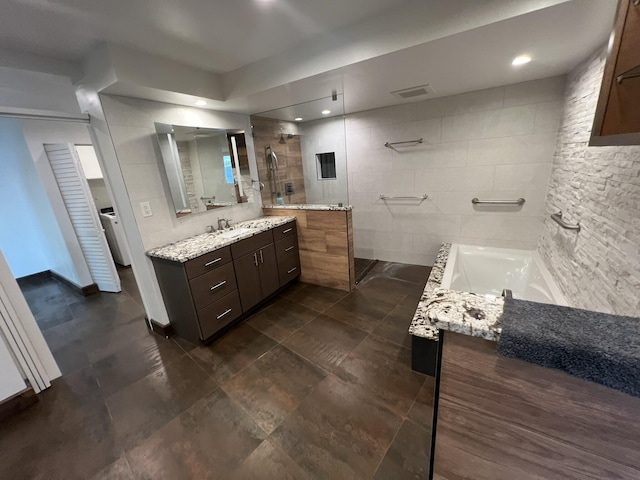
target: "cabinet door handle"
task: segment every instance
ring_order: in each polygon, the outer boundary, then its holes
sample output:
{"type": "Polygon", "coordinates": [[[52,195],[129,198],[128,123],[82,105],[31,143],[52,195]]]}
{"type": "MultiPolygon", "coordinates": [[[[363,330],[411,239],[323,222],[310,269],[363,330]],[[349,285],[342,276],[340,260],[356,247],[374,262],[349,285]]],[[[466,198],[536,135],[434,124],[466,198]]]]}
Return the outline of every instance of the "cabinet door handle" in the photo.
{"type": "Polygon", "coordinates": [[[258,265],[257,252],[254,252],[253,256],[254,258],[254,263],[257,268],[258,265]]]}
{"type": "Polygon", "coordinates": [[[286,252],[290,251],[296,247],[293,245],[289,247],[284,250],[286,252]]]}
{"type": "Polygon", "coordinates": [[[259,252],[260,256],[260,262],[263,263],[264,263],[263,252],[263,251],[261,248],[259,252]]]}
{"type": "Polygon", "coordinates": [[[216,317],[216,319],[220,319],[231,312],[232,311],[231,307],[224,312],[216,317]]]}
{"type": "Polygon", "coordinates": [[[222,281],[215,285],[210,287],[210,291],[212,291],[216,290],[216,289],[221,287],[227,283],[226,279],[225,281],[222,281]]]}
{"type": "Polygon", "coordinates": [[[222,258],[220,257],[204,264],[205,267],[207,267],[216,263],[222,260],[222,258]]]}
{"type": "Polygon", "coordinates": [[[287,274],[290,274],[296,270],[297,270],[297,267],[293,267],[293,268],[287,271],[287,274]]]}
{"type": "Polygon", "coordinates": [[[292,228],[289,228],[285,230],[281,233],[284,234],[288,233],[293,230],[292,229],[292,228]]]}

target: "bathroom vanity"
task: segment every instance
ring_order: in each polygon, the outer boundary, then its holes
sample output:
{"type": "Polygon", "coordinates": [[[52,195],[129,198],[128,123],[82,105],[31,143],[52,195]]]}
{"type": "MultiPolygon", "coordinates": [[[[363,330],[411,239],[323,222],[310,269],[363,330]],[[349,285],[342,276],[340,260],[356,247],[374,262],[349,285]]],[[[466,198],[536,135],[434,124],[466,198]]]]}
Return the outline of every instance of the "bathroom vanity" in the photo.
{"type": "Polygon", "coordinates": [[[243,318],[266,300],[300,276],[300,265],[296,221],[294,217],[274,217],[254,220],[241,223],[228,230],[200,235],[149,251],[147,254],[152,260],[162,294],[173,329],[177,335],[197,344],[211,339],[226,327],[243,318]]]}

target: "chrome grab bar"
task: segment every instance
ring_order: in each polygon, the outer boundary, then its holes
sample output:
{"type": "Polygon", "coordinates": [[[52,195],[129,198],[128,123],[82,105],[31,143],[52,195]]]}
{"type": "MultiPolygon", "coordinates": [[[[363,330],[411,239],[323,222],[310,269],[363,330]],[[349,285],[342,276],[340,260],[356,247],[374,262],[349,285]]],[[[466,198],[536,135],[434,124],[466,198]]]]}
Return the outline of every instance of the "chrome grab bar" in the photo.
{"type": "Polygon", "coordinates": [[[421,139],[414,140],[395,142],[387,142],[383,145],[387,148],[394,148],[392,147],[396,145],[411,144],[422,144],[424,140],[423,138],[419,138],[421,139]]]}
{"type": "Polygon", "coordinates": [[[575,224],[576,225],[567,224],[562,218],[562,212],[560,211],[558,212],[550,215],[551,219],[553,220],[563,228],[565,229],[572,230],[580,231],[581,228],[579,223],[575,224]]]}
{"type": "Polygon", "coordinates": [[[421,196],[387,196],[383,194],[380,194],[379,199],[386,200],[418,200],[422,201],[428,198],[428,194],[424,194],[421,196]]]}
{"type": "Polygon", "coordinates": [[[522,205],[526,202],[524,198],[520,198],[516,200],[480,200],[477,198],[472,198],[471,203],[475,205],[479,204],[500,205],[522,205]]]}

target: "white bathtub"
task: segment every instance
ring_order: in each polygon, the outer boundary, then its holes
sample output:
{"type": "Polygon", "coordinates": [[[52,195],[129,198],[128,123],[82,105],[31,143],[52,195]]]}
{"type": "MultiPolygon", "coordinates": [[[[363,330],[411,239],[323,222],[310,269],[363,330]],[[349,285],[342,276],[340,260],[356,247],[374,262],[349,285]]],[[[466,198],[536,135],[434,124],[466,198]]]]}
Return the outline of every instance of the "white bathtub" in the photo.
{"type": "Polygon", "coordinates": [[[501,296],[503,289],[511,289],[514,298],[532,301],[567,306],[566,301],[537,252],[533,251],[474,246],[453,244],[447,262],[443,275],[442,288],[488,295],[501,296]]]}

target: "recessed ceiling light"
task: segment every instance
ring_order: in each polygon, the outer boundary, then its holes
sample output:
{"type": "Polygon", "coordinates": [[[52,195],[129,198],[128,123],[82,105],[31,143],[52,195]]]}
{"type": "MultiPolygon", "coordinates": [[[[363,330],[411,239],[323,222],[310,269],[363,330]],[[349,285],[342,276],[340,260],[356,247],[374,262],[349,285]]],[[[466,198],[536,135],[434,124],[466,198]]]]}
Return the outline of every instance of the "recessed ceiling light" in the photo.
{"type": "Polygon", "coordinates": [[[195,105],[198,106],[206,106],[207,104],[207,102],[203,100],[199,100],[195,102],[195,105]]]}
{"type": "Polygon", "coordinates": [[[297,117],[293,120],[296,121],[301,121],[304,119],[301,117],[297,117]]]}
{"type": "Polygon", "coordinates": [[[530,56],[528,55],[520,55],[513,59],[512,64],[512,65],[516,66],[523,65],[530,62],[532,60],[530,56]]]}
{"type": "Polygon", "coordinates": [[[327,109],[321,111],[322,115],[327,115],[331,113],[331,111],[327,109]]]}

